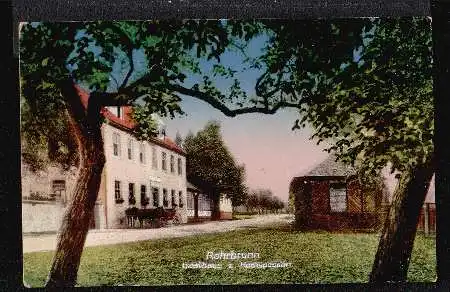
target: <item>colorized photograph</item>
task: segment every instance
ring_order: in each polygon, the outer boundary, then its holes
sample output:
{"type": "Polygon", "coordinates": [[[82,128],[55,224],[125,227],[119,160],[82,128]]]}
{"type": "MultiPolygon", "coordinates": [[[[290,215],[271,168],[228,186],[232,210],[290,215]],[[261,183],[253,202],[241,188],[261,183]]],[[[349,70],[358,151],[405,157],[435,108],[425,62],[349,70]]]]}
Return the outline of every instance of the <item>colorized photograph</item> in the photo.
{"type": "Polygon", "coordinates": [[[21,189],[22,193],[23,284],[27,287],[156,286],[254,284],[306,284],[432,282],[436,281],[436,218],[434,189],[435,157],[433,144],[434,118],[431,18],[427,17],[288,20],[274,19],[236,20],[178,20],[59,22],[29,22],[20,24],[21,189]]]}

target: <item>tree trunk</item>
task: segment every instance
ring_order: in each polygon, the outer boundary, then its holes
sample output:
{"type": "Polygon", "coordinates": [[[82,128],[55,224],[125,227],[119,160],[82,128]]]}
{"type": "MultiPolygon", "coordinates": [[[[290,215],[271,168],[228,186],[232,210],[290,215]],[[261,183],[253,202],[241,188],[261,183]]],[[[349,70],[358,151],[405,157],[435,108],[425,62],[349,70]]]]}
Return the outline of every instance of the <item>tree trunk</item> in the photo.
{"type": "Polygon", "coordinates": [[[402,282],[406,281],[408,268],[410,260],[420,212],[423,205],[434,170],[433,160],[429,162],[417,167],[411,171],[403,173],[394,193],[393,200],[387,216],[370,276],[370,282],[402,282]]]}
{"type": "Polygon", "coordinates": [[[219,220],[220,218],[220,193],[214,192],[212,196],[212,210],[211,219],[214,220],[219,220]]]}
{"type": "Polygon", "coordinates": [[[447,111],[450,107],[450,100],[448,97],[448,93],[450,74],[450,56],[448,53],[450,49],[450,3],[443,1],[431,1],[432,25],[434,56],[433,56],[435,72],[433,85],[435,105],[435,129],[434,142],[437,159],[435,182],[436,224],[436,256],[437,266],[436,271],[437,277],[437,281],[443,288],[448,290],[450,283],[450,230],[449,226],[450,218],[450,186],[449,182],[450,174],[450,152],[446,142],[449,132],[448,126],[450,121],[450,116],[447,111]]]}
{"type": "Polygon", "coordinates": [[[89,228],[89,224],[92,217],[101,181],[101,175],[105,161],[103,142],[101,134],[100,107],[92,105],[90,100],[86,111],[71,81],[61,86],[63,96],[67,99],[67,109],[68,117],[72,132],[76,139],[78,145],[79,161],[79,169],[75,187],[73,191],[71,201],[64,215],[63,220],[58,237],[58,241],[51,268],[47,281],[46,287],[71,287],[76,285],[77,278],[77,274],[85,241],[89,228]]]}
{"type": "Polygon", "coordinates": [[[199,196],[196,192],[193,196],[194,200],[194,219],[198,219],[199,208],[198,199],[199,196]]]}

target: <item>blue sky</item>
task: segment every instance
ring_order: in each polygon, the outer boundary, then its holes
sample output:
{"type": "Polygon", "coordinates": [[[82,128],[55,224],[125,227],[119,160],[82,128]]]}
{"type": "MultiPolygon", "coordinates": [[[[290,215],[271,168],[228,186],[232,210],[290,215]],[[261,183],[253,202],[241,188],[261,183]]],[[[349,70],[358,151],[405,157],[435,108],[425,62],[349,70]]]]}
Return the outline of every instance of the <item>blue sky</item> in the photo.
{"type": "MultiPolygon", "coordinates": [[[[177,131],[184,137],[189,131],[196,132],[203,128],[208,121],[213,120],[221,121],[222,133],[226,144],[239,163],[246,164],[247,184],[250,188],[269,188],[280,198],[287,202],[289,183],[293,177],[300,174],[325,159],[328,154],[322,151],[323,145],[317,146],[315,142],[308,139],[312,133],[310,127],[295,131],[291,130],[294,121],[299,118],[298,111],[291,109],[282,110],[273,115],[255,114],[248,114],[230,118],[226,116],[206,103],[188,96],[182,96],[181,106],[186,115],[171,120],[165,119],[168,135],[174,138],[177,131]]],[[[237,74],[243,89],[250,95],[254,94],[254,85],[261,72],[257,70],[246,70],[237,74]]],[[[222,63],[241,69],[245,68],[242,64],[243,59],[239,54],[228,52],[221,59],[222,63]]],[[[264,46],[266,38],[260,37],[249,44],[248,53],[252,56],[258,55],[264,46]]],[[[217,86],[222,89],[226,89],[230,83],[218,79],[217,86]]],[[[210,68],[210,64],[202,63],[202,69],[210,68]]],[[[187,82],[192,83],[195,78],[191,76],[187,82]]]]}
{"type": "MultiPolygon", "coordinates": [[[[291,129],[295,120],[299,118],[298,112],[293,109],[284,109],[273,115],[255,114],[242,115],[232,118],[227,117],[206,103],[188,96],[182,96],[181,107],[186,114],[173,119],[165,118],[167,133],[173,139],[178,131],[184,138],[189,131],[196,132],[203,128],[208,121],[213,120],[220,121],[222,126],[222,133],[226,144],[238,162],[246,165],[247,185],[251,188],[269,188],[282,200],[287,201],[289,184],[293,177],[300,175],[325,159],[328,154],[322,150],[324,145],[317,146],[315,141],[308,140],[312,133],[310,128],[293,131],[291,129]]],[[[263,71],[255,69],[248,69],[248,64],[243,64],[244,58],[237,50],[228,50],[221,58],[221,64],[231,67],[238,72],[235,77],[239,79],[242,89],[250,96],[255,93],[254,84],[263,71]]],[[[250,58],[259,56],[269,36],[259,36],[248,43],[246,52],[250,58]]],[[[143,52],[135,50],[133,54],[135,71],[134,78],[146,70],[147,66],[143,52]]],[[[113,75],[120,85],[125,76],[127,64],[116,62],[113,67],[113,75]]],[[[215,85],[226,93],[232,81],[215,76],[215,85]]],[[[201,76],[188,75],[185,86],[190,87],[195,83],[201,82],[201,76]]],[[[214,61],[201,61],[200,66],[203,73],[211,71],[214,61]]],[[[107,91],[113,91],[117,89],[115,81],[111,81],[107,91]]],[[[91,47],[92,51],[96,54],[100,53],[102,49],[91,47]]],[[[355,59],[360,58],[355,50],[355,59]]]]}

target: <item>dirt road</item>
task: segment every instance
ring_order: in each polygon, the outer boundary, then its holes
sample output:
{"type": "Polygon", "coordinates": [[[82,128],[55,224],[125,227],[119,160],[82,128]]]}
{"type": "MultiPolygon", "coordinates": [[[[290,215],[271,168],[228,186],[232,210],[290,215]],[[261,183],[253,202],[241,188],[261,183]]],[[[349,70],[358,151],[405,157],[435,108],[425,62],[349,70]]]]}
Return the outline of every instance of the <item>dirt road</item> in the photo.
{"type": "MultiPolygon", "coordinates": [[[[287,223],[293,221],[293,215],[281,214],[275,215],[263,215],[248,219],[224,221],[216,221],[199,224],[172,226],[160,228],[148,229],[118,229],[90,230],[86,240],[85,246],[94,246],[139,241],[166,238],[170,238],[204,234],[224,232],[241,229],[260,227],[287,223]]],[[[50,235],[23,235],[23,253],[43,251],[55,250],[57,234],[50,235]]]]}

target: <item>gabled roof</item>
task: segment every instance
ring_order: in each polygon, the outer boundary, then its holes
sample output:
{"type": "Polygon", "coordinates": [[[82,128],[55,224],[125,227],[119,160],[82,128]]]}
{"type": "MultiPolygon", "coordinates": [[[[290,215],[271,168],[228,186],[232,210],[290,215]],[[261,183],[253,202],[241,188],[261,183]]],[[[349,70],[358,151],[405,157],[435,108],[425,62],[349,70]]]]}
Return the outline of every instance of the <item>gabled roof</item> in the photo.
{"type": "Polygon", "coordinates": [[[201,192],[201,191],[198,187],[191,183],[192,182],[187,181],[186,184],[187,189],[199,192],[201,192]]]}
{"type": "MultiPolygon", "coordinates": [[[[132,106],[123,106],[122,108],[124,113],[123,118],[120,118],[115,115],[105,107],[101,108],[101,113],[108,123],[121,129],[131,132],[137,124],[131,117],[132,110],[132,106]]],[[[149,141],[160,146],[178,153],[184,155],[186,154],[184,150],[168,137],[164,135],[164,139],[152,138],[151,137],[149,141]]],[[[87,108],[89,96],[89,93],[79,86],[80,85],[75,85],[77,92],[84,107],[87,108]]]]}
{"type": "Polygon", "coordinates": [[[345,164],[339,161],[336,161],[336,155],[330,155],[322,162],[316,166],[311,170],[302,176],[331,176],[335,177],[336,176],[347,177],[356,174],[356,170],[352,167],[345,164]]]}
{"type": "MultiPolygon", "coordinates": [[[[348,177],[356,174],[356,169],[339,161],[336,161],[336,155],[329,155],[326,159],[304,174],[298,176],[298,178],[307,177],[348,177]]],[[[381,175],[384,181],[386,189],[385,190],[388,194],[386,199],[390,202],[392,201],[392,197],[398,181],[395,177],[395,175],[389,173],[385,167],[381,175]]],[[[425,199],[425,203],[435,203],[435,177],[433,176],[425,199]]],[[[296,179],[295,177],[293,181],[296,179]]]]}

